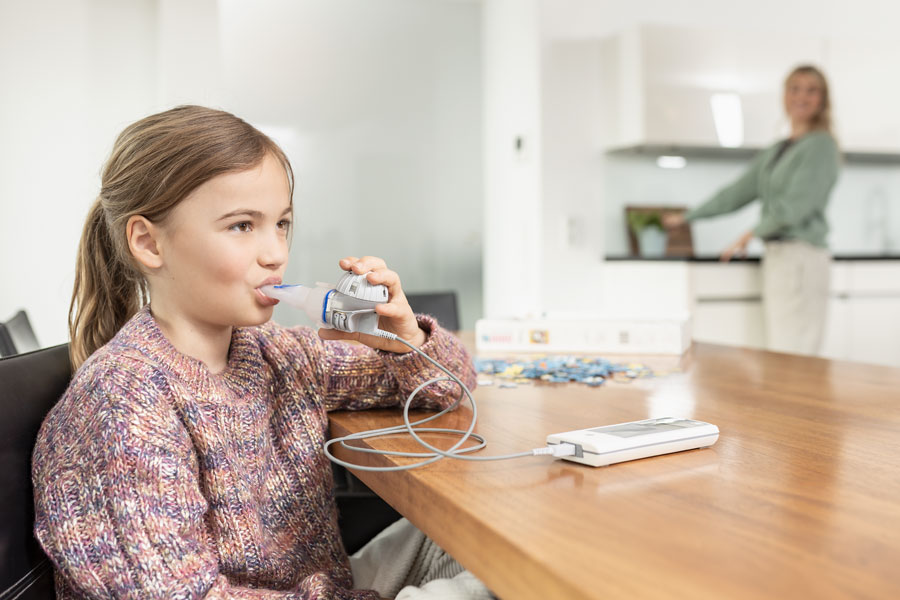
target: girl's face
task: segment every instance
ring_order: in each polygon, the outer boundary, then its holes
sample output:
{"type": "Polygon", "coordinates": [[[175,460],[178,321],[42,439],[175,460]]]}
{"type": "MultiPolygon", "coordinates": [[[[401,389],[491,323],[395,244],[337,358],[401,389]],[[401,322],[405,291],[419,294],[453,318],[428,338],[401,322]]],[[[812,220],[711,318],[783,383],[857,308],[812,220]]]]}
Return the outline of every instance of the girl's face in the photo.
{"type": "Polygon", "coordinates": [[[818,77],[810,73],[797,73],[787,81],[785,92],[785,107],[788,117],[794,122],[809,123],[822,111],[824,100],[824,89],[818,77]]]}
{"type": "Polygon", "coordinates": [[[280,284],[288,258],[288,235],[291,223],[290,190],[285,170],[277,159],[268,154],[260,165],[246,171],[223,174],[201,185],[173,209],[162,225],[161,250],[164,265],[151,284],[151,302],[177,319],[187,321],[198,329],[256,325],[270,320],[275,302],[262,294],[258,288],[267,284],[280,284]]]}

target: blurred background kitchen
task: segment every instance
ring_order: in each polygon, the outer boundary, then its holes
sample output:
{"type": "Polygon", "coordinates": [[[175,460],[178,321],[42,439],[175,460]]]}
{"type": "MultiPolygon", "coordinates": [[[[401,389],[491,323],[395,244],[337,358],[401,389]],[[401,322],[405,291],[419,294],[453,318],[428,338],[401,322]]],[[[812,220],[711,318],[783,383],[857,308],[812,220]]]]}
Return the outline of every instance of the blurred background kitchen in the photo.
{"type": "MultiPolygon", "coordinates": [[[[25,307],[42,346],[65,342],[75,253],[83,219],[99,187],[99,171],[120,129],[146,114],[187,102],[224,108],[260,127],[283,146],[294,165],[296,227],[286,282],[335,281],[339,256],[364,253],[382,256],[400,274],[408,291],[455,290],[463,329],[472,329],[478,318],[547,315],[689,315],[696,340],[758,347],[763,345],[758,270],[759,242],[751,244],[749,260],[718,265],[716,255],[757,220],[758,206],[693,225],[689,245],[642,253],[629,238],[625,208],[694,207],[745,169],[752,155],[788,132],[782,104],[782,80],[792,67],[807,62],[821,66],[830,81],[836,134],[845,159],[828,211],[833,262],[831,304],[823,356],[900,366],[900,86],[890,74],[900,60],[900,5],[874,0],[742,0],[726,4],[709,0],[480,0],[0,0],[0,320],[25,307]]],[[[279,307],[275,317],[284,324],[304,322],[302,316],[279,307]]]]}

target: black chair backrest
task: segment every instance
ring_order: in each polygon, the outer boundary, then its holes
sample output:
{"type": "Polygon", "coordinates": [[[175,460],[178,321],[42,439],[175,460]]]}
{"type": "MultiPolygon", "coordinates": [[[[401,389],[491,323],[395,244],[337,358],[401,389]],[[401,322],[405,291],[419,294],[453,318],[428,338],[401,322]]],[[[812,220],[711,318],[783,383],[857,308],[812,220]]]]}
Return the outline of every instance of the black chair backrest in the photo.
{"type": "Polygon", "coordinates": [[[456,331],[460,330],[456,294],[453,290],[446,292],[412,293],[405,294],[414,313],[431,315],[436,318],[439,324],[446,329],[456,331]]]}
{"type": "Polygon", "coordinates": [[[26,312],[20,309],[11,319],[4,323],[0,323],[0,357],[29,352],[36,350],[40,348],[39,344],[26,312]]]}
{"type": "Polygon", "coordinates": [[[0,323],[0,357],[11,356],[17,353],[13,340],[5,323],[0,323]]]}
{"type": "Polygon", "coordinates": [[[0,600],[46,600],[54,598],[52,566],[33,536],[34,513],[33,492],[31,481],[31,456],[38,432],[45,416],[63,394],[72,376],[67,344],[0,359],[0,508],[0,600]]]}

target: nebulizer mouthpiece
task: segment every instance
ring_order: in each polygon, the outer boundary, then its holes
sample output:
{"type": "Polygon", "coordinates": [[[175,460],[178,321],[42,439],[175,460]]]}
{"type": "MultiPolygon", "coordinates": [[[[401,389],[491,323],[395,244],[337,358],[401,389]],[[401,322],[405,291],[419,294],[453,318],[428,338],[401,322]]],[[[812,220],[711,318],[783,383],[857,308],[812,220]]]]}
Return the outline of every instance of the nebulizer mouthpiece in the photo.
{"type": "Polygon", "coordinates": [[[265,295],[285,303],[295,308],[303,310],[311,320],[315,321],[320,326],[325,326],[323,311],[323,305],[327,294],[332,288],[319,283],[316,287],[310,287],[299,285],[267,285],[260,288],[265,295]]]}
{"type": "Polygon", "coordinates": [[[378,327],[378,316],[374,311],[376,304],[388,302],[388,291],[384,285],[373,285],[366,280],[367,274],[357,275],[349,272],[344,274],[335,286],[319,283],[314,287],[295,285],[261,286],[261,290],[265,295],[302,310],[320,327],[332,328],[347,332],[355,332],[380,335],[378,327]]]}

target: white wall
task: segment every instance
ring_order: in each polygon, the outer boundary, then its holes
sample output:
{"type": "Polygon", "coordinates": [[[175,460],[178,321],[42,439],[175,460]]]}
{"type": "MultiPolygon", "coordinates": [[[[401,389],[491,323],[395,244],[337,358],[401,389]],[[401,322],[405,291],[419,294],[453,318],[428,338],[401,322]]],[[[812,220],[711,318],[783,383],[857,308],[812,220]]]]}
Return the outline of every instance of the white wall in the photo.
{"type": "MultiPolygon", "coordinates": [[[[251,3],[234,0],[139,0],[47,0],[0,3],[0,201],[4,218],[0,230],[0,320],[26,307],[42,344],[64,343],[76,248],[84,217],[99,188],[99,172],[117,133],[129,123],[149,113],[187,102],[224,108],[267,130],[283,144],[297,173],[297,224],[287,278],[297,282],[334,281],[338,275],[337,258],[354,252],[381,255],[400,273],[407,291],[454,289],[459,293],[463,326],[471,328],[481,311],[482,172],[481,163],[481,7],[477,2],[401,0],[264,0],[251,3]]],[[[303,323],[303,317],[287,310],[275,314],[283,324],[303,323]]]]}
{"type": "MultiPolygon", "coordinates": [[[[400,274],[406,291],[457,290],[463,327],[472,328],[481,311],[482,296],[481,9],[479,3],[408,0],[271,0],[249,3],[238,0],[223,0],[220,4],[221,63],[227,106],[274,135],[284,146],[294,166],[297,183],[295,230],[288,278],[297,282],[334,281],[338,276],[337,259],[348,254],[381,256],[400,274]]],[[[275,318],[285,324],[303,321],[303,317],[280,307],[275,318]]]]}
{"type": "Polygon", "coordinates": [[[485,175],[484,220],[484,315],[490,317],[524,316],[537,313],[543,304],[543,290],[541,174],[542,170],[541,87],[538,0],[486,0],[484,7],[484,154],[485,175]]]}
{"type": "Polygon", "coordinates": [[[75,252],[86,212],[99,190],[99,170],[118,130],[153,107],[155,44],[155,2],[146,0],[124,3],[113,0],[41,0],[33,2],[0,2],[0,212],[0,319],[6,320],[18,309],[26,307],[39,340],[46,345],[67,341],[66,319],[74,275],[75,252]]]}
{"type": "Polygon", "coordinates": [[[576,42],[544,47],[542,66],[542,211],[542,265],[543,309],[556,313],[577,313],[596,309],[603,287],[603,273],[600,260],[604,248],[603,214],[595,208],[601,205],[603,176],[595,154],[584,150],[595,146],[601,122],[597,108],[600,104],[602,91],[597,73],[597,44],[576,42]]]}

